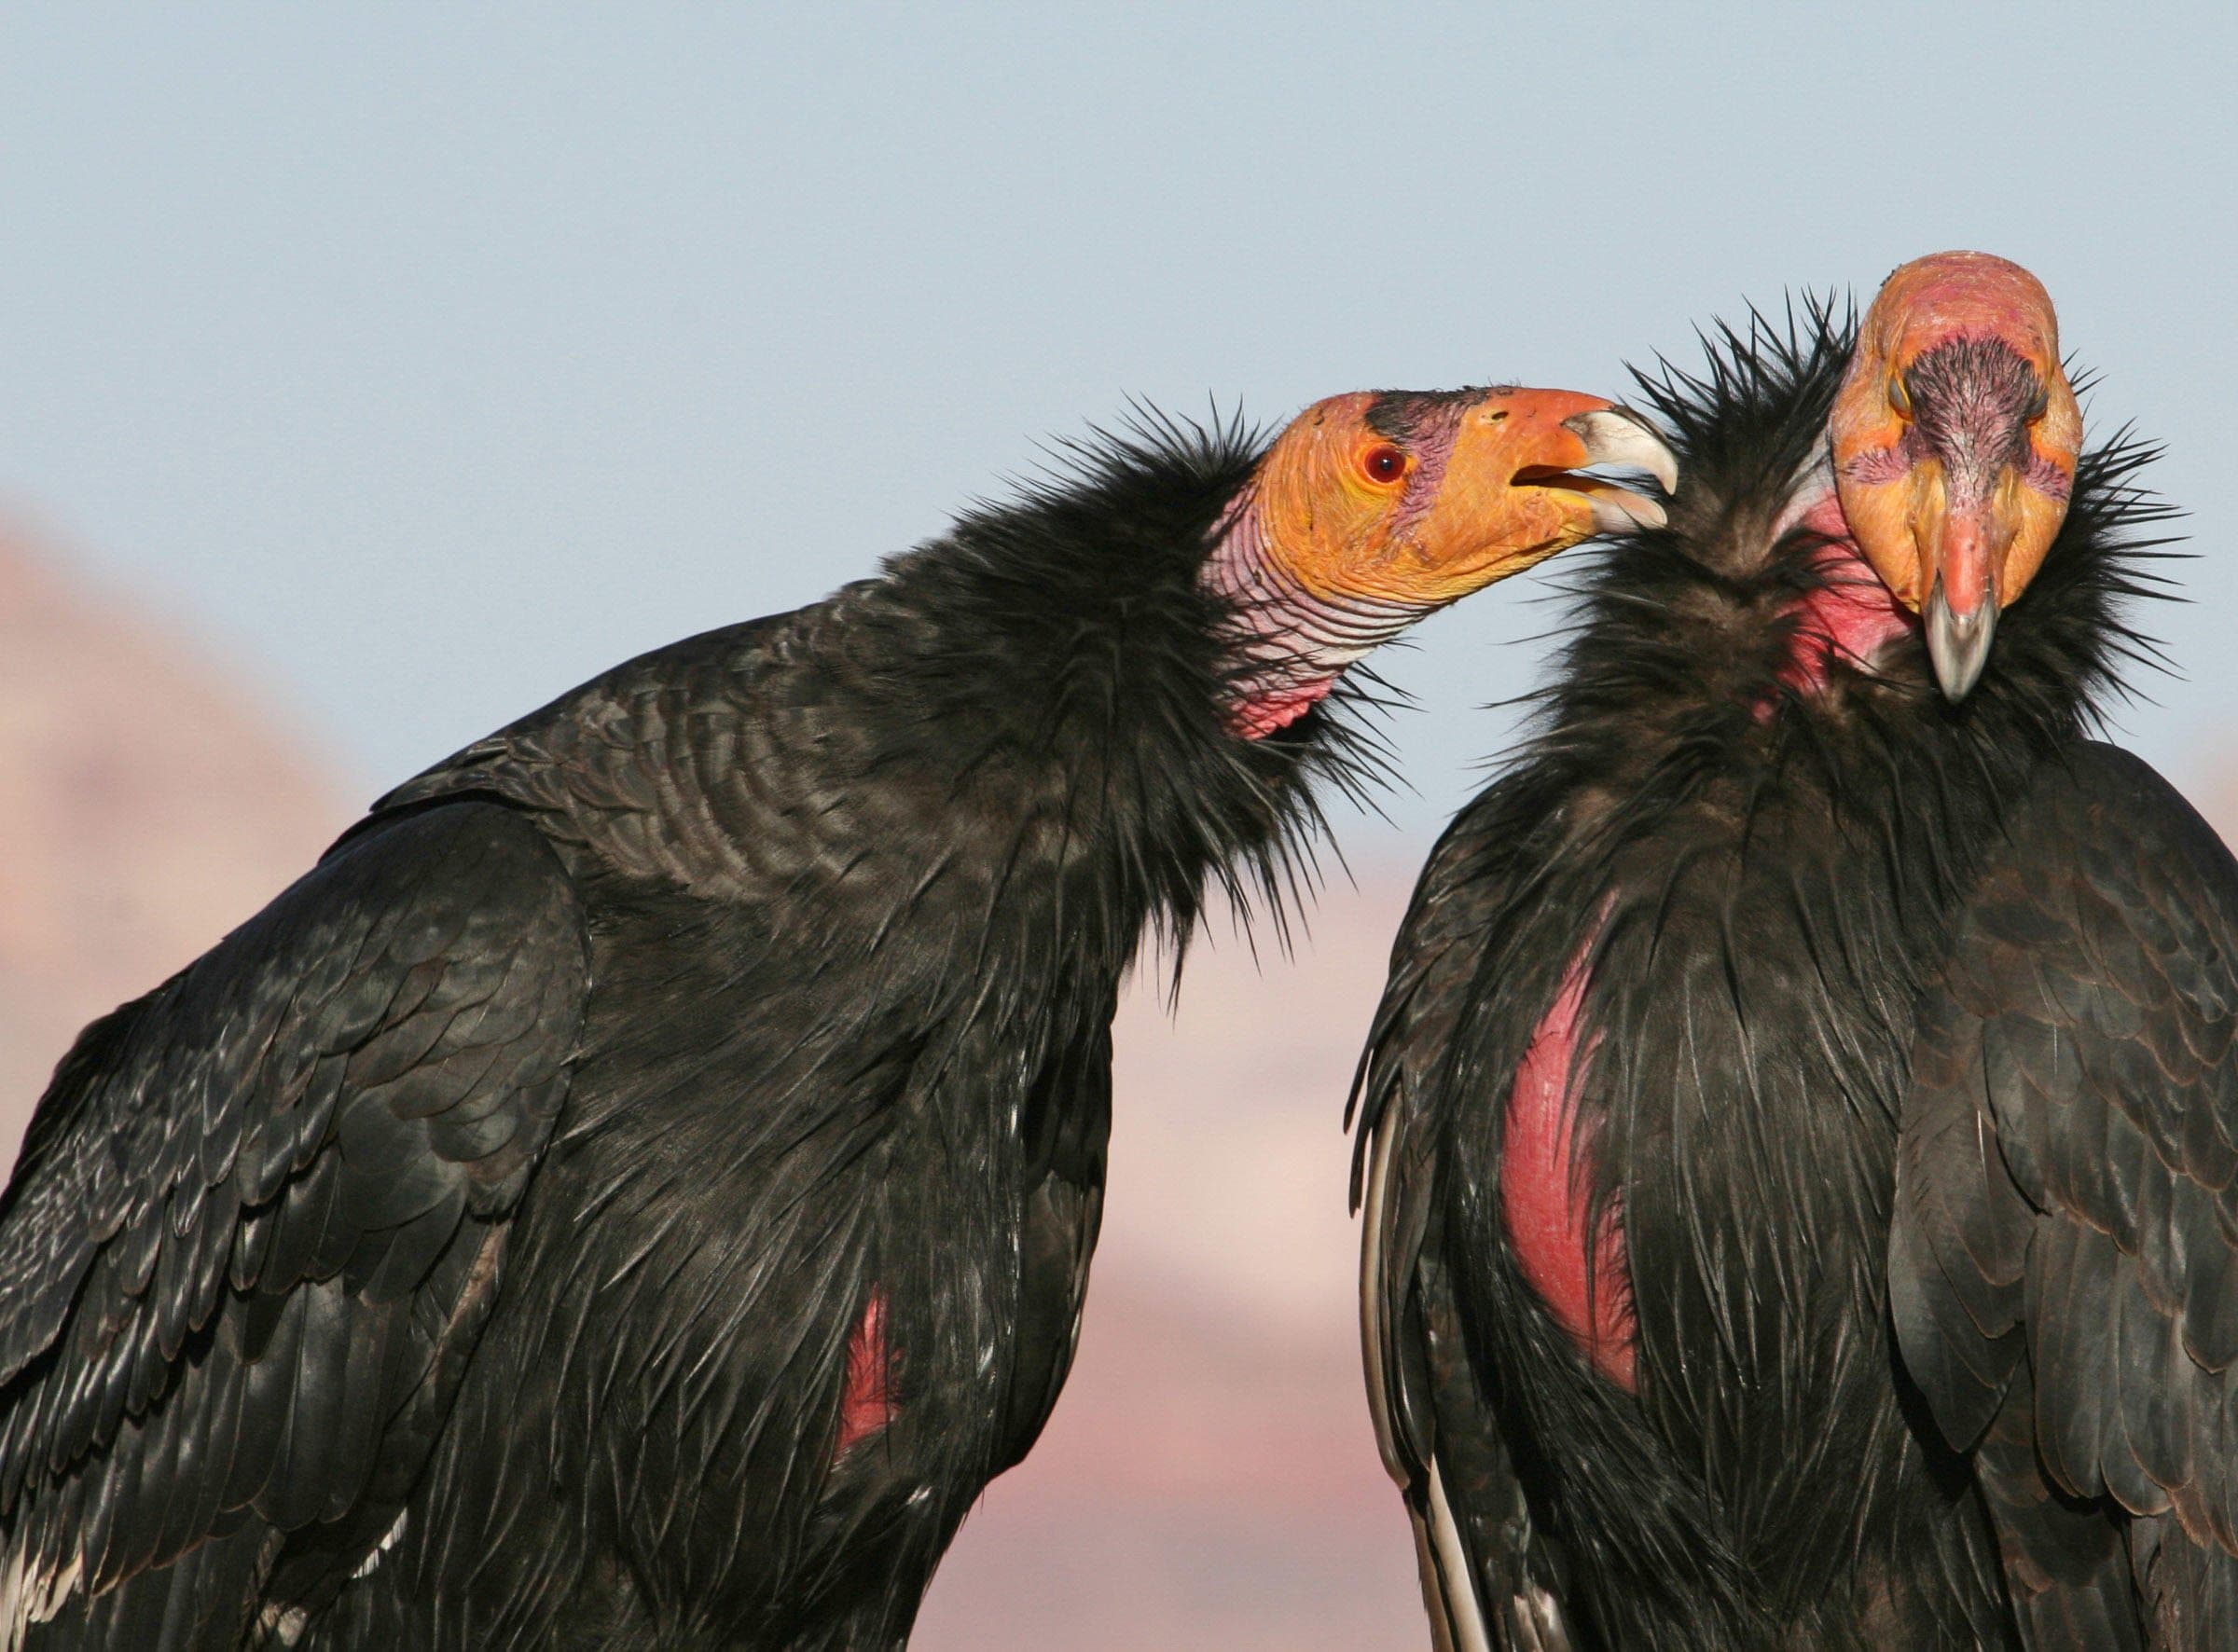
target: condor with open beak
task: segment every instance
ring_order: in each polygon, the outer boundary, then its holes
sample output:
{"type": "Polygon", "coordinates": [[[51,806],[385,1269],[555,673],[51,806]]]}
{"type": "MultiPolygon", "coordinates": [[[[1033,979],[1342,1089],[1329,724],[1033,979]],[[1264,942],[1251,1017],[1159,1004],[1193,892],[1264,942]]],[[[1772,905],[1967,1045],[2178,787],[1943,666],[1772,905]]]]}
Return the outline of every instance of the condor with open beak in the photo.
{"type": "Polygon", "coordinates": [[[1668,448],[1638,417],[1604,399],[1568,391],[1503,387],[1447,392],[1357,392],[1327,399],[1301,413],[1272,445],[1251,484],[1248,506],[1255,537],[1299,587],[1325,602],[1382,607],[1412,618],[1516,572],[1597,532],[1624,532],[1665,524],[1658,502],[1584,471],[1594,465],[1646,469],[1668,490],[1676,486],[1678,466],[1668,448]]]}
{"type": "Polygon", "coordinates": [[[1231,609],[1239,649],[1231,725],[1253,738],[1289,724],[1327,694],[1344,668],[1426,615],[1594,535],[1664,527],[1666,514],[1658,500],[1586,471],[1594,465],[1644,469],[1670,492],[1678,478],[1674,455],[1640,417],[1605,399],[1563,390],[1498,387],[1443,392],[1361,392],[1329,398],[1306,409],[1277,437],[1223,517],[1204,568],[1203,584],[1231,609]]]}
{"type": "Polygon", "coordinates": [[[1292,723],[1331,690],[1343,669],[1431,613],[1601,532],[1637,532],[1666,524],[1657,500],[1587,472],[1590,464],[1645,470],[1668,492],[1678,486],[1678,462],[1645,420],[1598,396],[1505,385],[1471,390],[1365,390],[1315,403],[1281,430],[1220,522],[1201,580],[1230,610],[1239,657],[1228,721],[1252,738],[1292,723]]]}
{"type": "Polygon", "coordinates": [[[1913,260],[1888,277],[1865,318],[1830,426],[1835,481],[1844,516],[1860,552],[1900,603],[1921,614],[1935,677],[1948,699],[1961,701],[1974,686],[1987,660],[1999,612],[2019,598],[2038,571],[2065,515],[2082,434],[2081,412],[2061,364],[2054,308],[2041,282],[2017,264],[1984,254],[1953,251],[1913,260]]]}

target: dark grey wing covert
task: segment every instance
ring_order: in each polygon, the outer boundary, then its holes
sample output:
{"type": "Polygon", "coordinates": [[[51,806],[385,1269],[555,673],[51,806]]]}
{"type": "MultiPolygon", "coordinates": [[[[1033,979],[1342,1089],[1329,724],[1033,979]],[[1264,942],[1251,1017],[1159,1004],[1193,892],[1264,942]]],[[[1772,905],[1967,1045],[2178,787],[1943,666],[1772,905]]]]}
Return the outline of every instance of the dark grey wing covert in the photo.
{"type": "Polygon", "coordinates": [[[346,842],[269,906],[164,986],[90,1026],[56,1070],[0,1212],[0,1645],[180,1646],[287,1631],[290,1608],[328,1596],[378,1549],[423,1460],[496,1289],[507,1226],[560,1111],[589,981],[573,891],[548,846],[519,815],[491,805],[463,803],[378,824],[346,842]]]}
{"type": "Polygon", "coordinates": [[[1924,996],[1901,1128],[1889,1287],[1902,1357],[1952,1443],[1973,1451],[2006,1558],[2008,1584],[2032,1645],[2203,1647],[2238,1645],[2238,863],[2183,798],[2139,759],[2094,745],[2048,775],[2013,815],[2000,852],[1970,898],[1946,966],[1924,996]]]}

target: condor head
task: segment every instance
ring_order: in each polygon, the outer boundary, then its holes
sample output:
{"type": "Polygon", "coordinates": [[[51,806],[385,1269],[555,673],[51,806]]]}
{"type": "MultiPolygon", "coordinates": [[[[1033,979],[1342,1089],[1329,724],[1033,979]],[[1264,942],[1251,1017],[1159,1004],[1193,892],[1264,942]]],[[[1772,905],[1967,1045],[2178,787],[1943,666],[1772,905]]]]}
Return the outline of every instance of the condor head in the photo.
{"type": "Polygon", "coordinates": [[[1830,424],[1834,474],[1843,511],[1858,549],[1899,601],[1922,615],[1931,664],[1944,695],[1955,702],[1971,691],[1987,660],[1999,613],[2022,595],[2040,566],[2065,514],[2082,437],[2081,411],[2061,364],[2055,312],[2043,284],[2019,265],[1982,253],[1950,252],[1913,260],[1889,276],[1866,316],[1830,424]]]}
{"type": "Polygon", "coordinates": [[[1271,447],[1255,480],[1269,546],[1301,585],[1323,599],[1375,602],[1413,613],[1429,612],[1515,573],[1598,532],[1631,532],[1665,522],[1663,506],[1585,468],[1613,464],[1648,470],[1668,489],[1678,482],[1676,461],[1660,439],[1637,415],[1602,398],[1559,390],[1500,387],[1440,392],[1358,392],[1319,402],[1294,420],[1271,447]]]}

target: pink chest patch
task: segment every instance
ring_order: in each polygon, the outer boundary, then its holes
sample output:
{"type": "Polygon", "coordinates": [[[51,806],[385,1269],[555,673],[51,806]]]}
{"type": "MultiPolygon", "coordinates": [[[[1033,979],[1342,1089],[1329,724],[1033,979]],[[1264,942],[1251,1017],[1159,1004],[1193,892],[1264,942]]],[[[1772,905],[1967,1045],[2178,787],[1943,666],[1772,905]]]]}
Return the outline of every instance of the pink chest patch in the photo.
{"type": "Polygon", "coordinates": [[[843,1453],[860,1440],[886,1427],[891,1421],[893,1409],[890,1393],[890,1356],[886,1329],[886,1300],[880,1287],[872,1287],[862,1315],[850,1334],[845,1353],[845,1376],[835,1454],[843,1453]]]}
{"type": "MultiPolygon", "coordinates": [[[[1803,600],[1791,655],[1779,670],[1780,681],[1800,693],[1815,692],[1825,688],[1832,663],[1837,656],[1862,665],[1883,645],[1906,634],[1915,623],[1853,546],[1837,495],[1830,493],[1800,518],[1801,524],[1833,541],[1820,553],[1818,566],[1828,581],[1803,600]]],[[[1772,706],[1767,700],[1759,714],[1768,716],[1772,706]]]]}
{"type": "Polygon", "coordinates": [[[1571,965],[1554,1003],[1539,1025],[1513,1081],[1504,1116],[1501,1181],[1503,1214],[1513,1251],[1524,1277],[1598,1373],[1627,1392],[1636,1392],[1637,1328],[1621,1215],[1613,1204],[1604,1207],[1596,1231],[1588,1201],[1593,1178],[1592,1142],[1580,1136],[1576,1077],[1580,1018],[1586,986],[1583,951],[1571,965]]]}

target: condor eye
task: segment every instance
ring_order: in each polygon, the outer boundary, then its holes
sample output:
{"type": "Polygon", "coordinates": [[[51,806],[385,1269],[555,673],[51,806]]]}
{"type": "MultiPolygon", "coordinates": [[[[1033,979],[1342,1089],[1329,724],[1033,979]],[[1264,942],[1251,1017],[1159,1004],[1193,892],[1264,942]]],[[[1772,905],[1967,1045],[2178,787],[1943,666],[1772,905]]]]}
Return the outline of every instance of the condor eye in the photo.
{"type": "Polygon", "coordinates": [[[1900,374],[1891,374],[1887,383],[1886,396],[1889,406],[1900,418],[1909,420],[1913,413],[1913,405],[1908,387],[1900,374]]]}
{"type": "Polygon", "coordinates": [[[2049,401],[2048,387],[2039,382],[2031,400],[2024,410],[2022,416],[2024,421],[2032,425],[2039,420],[2048,410],[2049,401]]]}
{"type": "Polygon", "coordinates": [[[1407,457],[1399,447],[1388,444],[1380,444],[1366,450],[1361,458],[1361,470],[1368,479],[1377,484],[1388,485],[1398,481],[1405,475],[1408,466],[1407,457]]]}

